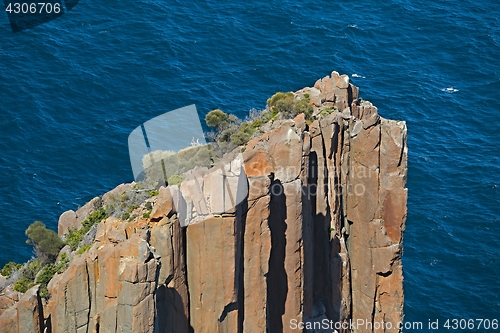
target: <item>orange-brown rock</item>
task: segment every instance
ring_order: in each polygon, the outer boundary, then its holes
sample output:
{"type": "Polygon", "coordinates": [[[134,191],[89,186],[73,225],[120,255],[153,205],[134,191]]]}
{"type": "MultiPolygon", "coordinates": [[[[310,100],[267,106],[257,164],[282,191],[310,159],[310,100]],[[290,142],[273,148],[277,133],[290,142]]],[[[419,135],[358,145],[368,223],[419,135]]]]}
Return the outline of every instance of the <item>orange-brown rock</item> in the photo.
{"type": "MultiPolygon", "coordinates": [[[[406,123],[383,119],[374,105],[358,98],[359,89],[350,83],[347,75],[332,74],[295,93],[297,99],[308,93],[316,118],[310,123],[303,115],[267,124],[269,131],[249,141],[242,154],[237,151],[227,155],[211,169],[195,168],[180,186],[162,187],[148,218],[139,216],[130,222],[111,217],[98,225],[93,246],[81,255],[68,252],[73,258],[68,268],[61,274],[56,274],[49,284],[50,299],[44,304],[34,288],[17,300],[7,289],[0,292],[0,333],[110,332],[221,333],[290,332],[292,322],[317,323],[327,319],[336,322],[356,321],[393,323],[393,329],[375,329],[367,325],[338,332],[381,333],[398,332],[396,325],[403,317],[403,301],[402,242],[405,225],[407,193],[406,184],[407,166],[406,123]]],[[[59,233],[79,224],[94,206],[94,201],[76,212],[66,212],[60,217],[59,233]]],[[[102,197],[104,205],[132,187],[125,183],[102,197]]]]}
{"type": "Polygon", "coordinates": [[[62,236],[67,233],[71,229],[76,230],[82,228],[82,222],[95,210],[100,206],[102,200],[98,197],[95,197],[90,201],[82,207],[75,212],[71,210],[65,212],[60,216],[58,224],[58,235],[62,236]]]}
{"type": "Polygon", "coordinates": [[[157,199],[155,205],[154,205],[150,216],[151,220],[155,221],[159,221],[164,217],[169,217],[174,210],[174,204],[172,196],[169,188],[162,186],[159,190],[158,198],[157,199]]]}

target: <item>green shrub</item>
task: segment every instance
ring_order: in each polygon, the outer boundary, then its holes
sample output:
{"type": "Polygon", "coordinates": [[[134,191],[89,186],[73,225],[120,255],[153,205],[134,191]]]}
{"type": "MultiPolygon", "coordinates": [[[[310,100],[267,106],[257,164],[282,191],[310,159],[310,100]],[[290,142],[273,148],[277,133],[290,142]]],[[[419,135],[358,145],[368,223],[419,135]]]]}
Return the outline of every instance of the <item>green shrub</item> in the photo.
{"type": "Polygon", "coordinates": [[[308,99],[302,99],[297,101],[296,101],[293,107],[293,115],[294,117],[299,114],[304,113],[305,117],[305,119],[312,119],[313,112],[313,108],[308,99]]]}
{"type": "Polygon", "coordinates": [[[45,285],[49,283],[53,276],[58,270],[58,267],[54,264],[46,264],[42,269],[36,278],[36,284],[43,284],[45,285]]]}
{"type": "Polygon", "coordinates": [[[83,228],[82,228],[78,230],[70,228],[67,233],[66,236],[66,241],[67,245],[69,245],[72,251],[76,250],[77,249],[80,242],[82,241],[83,237],[83,228]]]}
{"type": "Polygon", "coordinates": [[[62,253],[61,258],[61,260],[56,264],[57,270],[58,273],[62,273],[66,268],[67,265],[70,261],[69,257],[68,259],[66,253],[62,253]]]}
{"type": "Polygon", "coordinates": [[[291,99],[293,103],[294,94],[291,92],[285,92],[287,93],[280,92],[276,92],[272,97],[267,100],[267,103],[271,109],[273,109],[279,101],[285,100],[289,100],[291,99]]]}
{"type": "Polygon", "coordinates": [[[80,254],[78,255],[82,254],[90,249],[91,247],[91,246],[87,244],[79,248],[77,252],[76,253],[76,254],[80,254]]]}
{"type": "Polygon", "coordinates": [[[274,120],[277,116],[278,115],[278,111],[274,110],[270,110],[262,113],[262,123],[266,123],[270,121],[270,120],[274,120]]]}
{"type": "Polygon", "coordinates": [[[286,98],[278,100],[273,108],[273,111],[279,113],[283,116],[285,117],[289,117],[293,114],[294,101],[293,97],[289,97],[291,98],[286,98]]]}
{"type": "Polygon", "coordinates": [[[150,211],[143,213],[143,218],[149,218],[151,213],[151,211],[150,211]]]}
{"type": "Polygon", "coordinates": [[[204,165],[210,160],[211,156],[209,149],[210,148],[206,145],[202,146],[199,146],[199,148],[195,155],[191,161],[191,162],[197,166],[202,165],[204,165]]]}
{"type": "Polygon", "coordinates": [[[184,175],[174,174],[168,178],[168,184],[171,185],[180,185],[184,179],[185,177],[184,175]]]}
{"type": "Polygon", "coordinates": [[[41,298],[49,298],[50,294],[49,296],[49,292],[47,286],[48,285],[41,285],[39,288],[39,294],[41,298]]]}
{"type": "Polygon", "coordinates": [[[230,138],[233,133],[230,129],[225,129],[227,130],[224,130],[219,134],[217,138],[217,142],[229,142],[230,140],[230,138]]]}
{"type": "Polygon", "coordinates": [[[332,113],[333,112],[333,108],[324,108],[326,109],[321,109],[320,113],[321,114],[319,115],[326,116],[332,113]]]}
{"type": "Polygon", "coordinates": [[[123,214],[122,213],[121,219],[124,220],[129,220],[132,218],[137,217],[137,214],[135,214],[131,215],[133,211],[139,207],[137,204],[134,204],[127,207],[127,211],[123,214]]]}
{"type": "Polygon", "coordinates": [[[147,193],[152,197],[155,196],[158,196],[159,192],[158,190],[151,190],[147,193]]]}
{"type": "Polygon", "coordinates": [[[221,130],[223,127],[227,126],[229,118],[229,115],[219,109],[216,109],[211,111],[206,115],[205,120],[208,126],[216,128],[217,130],[221,130]]]}
{"type": "Polygon", "coordinates": [[[16,281],[14,285],[14,290],[19,292],[24,293],[36,284],[34,282],[24,277],[16,281]]]}
{"type": "Polygon", "coordinates": [[[56,273],[62,273],[66,267],[66,264],[70,261],[66,257],[64,252],[61,257],[61,261],[56,264],[48,264],[43,267],[38,275],[37,275],[35,283],[40,285],[39,290],[40,296],[44,298],[48,298],[49,294],[47,286],[50,281],[56,273]]]}
{"type": "Polygon", "coordinates": [[[36,276],[38,272],[42,269],[43,265],[42,261],[38,258],[37,258],[26,263],[22,269],[21,272],[22,272],[22,276],[26,278],[31,281],[34,281],[36,276]]]}
{"type": "Polygon", "coordinates": [[[10,262],[6,263],[0,272],[1,275],[6,277],[10,277],[11,274],[16,270],[17,270],[21,269],[23,265],[22,264],[18,264],[14,262],[10,262]]]}
{"type": "Polygon", "coordinates": [[[257,119],[252,122],[252,127],[255,128],[255,129],[260,127],[262,123],[262,119],[257,119]]]}
{"type": "Polygon", "coordinates": [[[193,158],[194,158],[198,151],[203,146],[195,146],[191,147],[188,147],[181,150],[175,156],[176,159],[181,162],[185,162],[189,161],[193,158]]]}
{"type": "Polygon", "coordinates": [[[120,195],[120,202],[124,202],[128,200],[129,199],[127,194],[128,193],[124,192],[120,195]]]}
{"type": "Polygon", "coordinates": [[[26,231],[26,235],[27,235],[29,239],[26,243],[32,244],[35,248],[37,255],[44,261],[54,261],[62,247],[65,245],[64,243],[53,230],[47,229],[45,225],[41,221],[36,221],[30,225],[26,231]]]}
{"type": "Polygon", "coordinates": [[[282,93],[284,92],[278,92],[269,98],[267,102],[271,110],[271,114],[266,114],[264,118],[267,122],[268,121],[275,118],[278,112],[285,118],[294,117],[300,113],[304,113],[307,120],[312,120],[313,108],[310,102],[310,98],[309,94],[304,94],[304,98],[299,100],[295,100],[293,92],[282,93]]]}
{"type": "Polygon", "coordinates": [[[246,144],[251,138],[255,131],[255,129],[248,123],[243,123],[238,129],[236,132],[231,135],[231,142],[239,146],[242,145],[246,144]]]}
{"type": "Polygon", "coordinates": [[[89,214],[89,215],[82,223],[82,227],[78,230],[72,229],[70,228],[67,234],[66,239],[66,244],[70,246],[71,250],[74,251],[77,249],[85,234],[90,230],[92,226],[99,223],[110,215],[106,212],[105,208],[101,207],[101,208],[89,214]]]}
{"type": "Polygon", "coordinates": [[[88,228],[87,232],[93,225],[100,223],[103,220],[107,218],[108,216],[105,209],[102,206],[101,208],[89,214],[89,216],[82,223],[83,228],[88,228]]]}

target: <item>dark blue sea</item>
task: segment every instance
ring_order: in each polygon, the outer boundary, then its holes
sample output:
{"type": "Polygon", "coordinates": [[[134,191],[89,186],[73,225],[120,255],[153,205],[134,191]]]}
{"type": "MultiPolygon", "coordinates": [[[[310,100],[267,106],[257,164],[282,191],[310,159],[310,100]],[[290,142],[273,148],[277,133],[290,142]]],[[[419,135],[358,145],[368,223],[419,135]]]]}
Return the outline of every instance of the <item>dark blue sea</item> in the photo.
{"type": "MultiPolygon", "coordinates": [[[[133,179],[127,145],[128,134],[143,122],[168,111],[192,104],[203,114],[217,107],[243,118],[251,108],[263,108],[267,98],[277,91],[297,90],[334,71],[350,75],[353,83],[361,88],[361,96],[375,104],[383,117],[407,121],[409,154],[409,194],[407,227],[404,237],[405,310],[407,322],[422,322],[426,332],[428,321],[439,319],[440,332],[446,319],[500,319],[500,3],[496,0],[440,0],[336,1],[311,0],[293,1],[263,0],[226,2],[220,1],[80,0],[79,4],[63,16],[46,24],[16,34],[11,31],[6,12],[0,14],[0,265],[12,260],[25,261],[33,255],[24,232],[30,223],[39,219],[56,230],[58,217],[65,210],[78,208],[92,198],[133,179]]],[[[481,328],[449,331],[492,331],[481,328]]]]}

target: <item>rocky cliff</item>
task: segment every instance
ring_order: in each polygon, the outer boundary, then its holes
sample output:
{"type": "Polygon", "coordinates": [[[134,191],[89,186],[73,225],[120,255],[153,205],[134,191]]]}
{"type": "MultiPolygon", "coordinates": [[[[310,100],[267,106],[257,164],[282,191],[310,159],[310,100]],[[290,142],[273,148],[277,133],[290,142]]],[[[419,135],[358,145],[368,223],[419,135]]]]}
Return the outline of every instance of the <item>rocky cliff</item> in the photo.
{"type": "MultiPolygon", "coordinates": [[[[110,217],[97,226],[91,248],[82,254],[68,252],[72,259],[65,271],[54,276],[48,285],[49,299],[40,298],[37,285],[22,295],[6,288],[0,296],[0,331],[6,333],[121,332],[220,333],[290,332],[398,332],[397,324],[403,319],[402,238],[405,224],[407,192],[405,187],[407,168],[406,126],[404,122],[382,119],[373,105],[358,98],[358,89],[350,83],[347,76],[334,72],[311,86],[297,91],[294,96],[308,96],[315,110],[315,121],[306,121],[303,114],[292,120],[270,121],[264,134],[253,138],[241,151],[241,163],[235,163],[231,153],[211,169],[227,170],[223,176],[207,169],[197,170],[179,186],[162,187],[157,195],[135,208],[139,215],[130,221],[110,217]],[[242,176],[248,186],[247,194],[235,207],[231,207],[228,183],[241,182],[242,176]]],[[[93,208],[88,205],[77,212],[67,212],[61,216],[59,230],[61,234],[82,222],[93,208]]],[[[103,203],[112,196],[133,190],[133,185],[120,186],[102,198],[103,203]]]]}

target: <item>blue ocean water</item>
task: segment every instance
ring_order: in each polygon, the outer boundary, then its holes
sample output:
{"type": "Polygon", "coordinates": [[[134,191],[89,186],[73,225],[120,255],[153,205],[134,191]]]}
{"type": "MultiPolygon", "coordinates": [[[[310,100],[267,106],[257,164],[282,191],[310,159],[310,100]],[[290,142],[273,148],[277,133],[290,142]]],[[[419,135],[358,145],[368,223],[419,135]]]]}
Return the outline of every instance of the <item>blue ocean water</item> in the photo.
{"type": "Polygon", "coordinates": [[[162,113],[194,103],[203,114],[217,107],[244,117],[251,108],[262,108],[267,98],[277,91],[298,90],[335,70],[350,75],[354,84],[361,88],[361,96],[375,104],[383,117],[407,121],[409,154],[409,196],[404,258],[406,321],[424,322],[424,332],[428,321],[439,319],[441,328],[446,319],[500,319],[500,247],[497,239],[500,234],[500,94],[500,7],[497,0],[459,1],[390,0],[383,3],[371,0],[333,2],[323,1],[237,1],[230,3],[208,0],[191,3],[177,0],[102,1],[82,0],[73,10],[60,18],[30,30],[12,34],[6,15],[0,14],[0,266],[10,260],[25,261],[33,254],[31,248],[24,243],[26,226],[38,219],[56,230],[58,216],[67,209],[75,209],[93,197],[133,179],[127,148],[127,136],[136,126],[162,113]]]}

